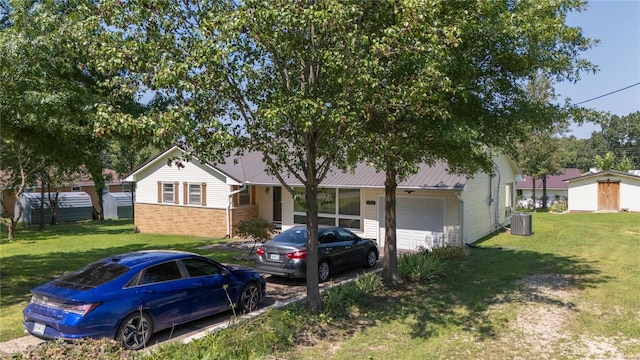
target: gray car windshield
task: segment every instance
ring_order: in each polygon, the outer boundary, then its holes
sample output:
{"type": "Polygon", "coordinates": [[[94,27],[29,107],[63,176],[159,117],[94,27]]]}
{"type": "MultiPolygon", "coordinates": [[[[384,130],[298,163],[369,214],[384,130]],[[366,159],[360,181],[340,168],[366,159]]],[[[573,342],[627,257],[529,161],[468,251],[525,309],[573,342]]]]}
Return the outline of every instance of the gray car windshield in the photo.
{"type": "Polygon", "coordinates": [[[306,244],[307,234],[306,229],[294,229],[296,230],[291,230],[283,232],[274,238],[273,241],[278,242],[285,243],[302,244],[306,244]]]}

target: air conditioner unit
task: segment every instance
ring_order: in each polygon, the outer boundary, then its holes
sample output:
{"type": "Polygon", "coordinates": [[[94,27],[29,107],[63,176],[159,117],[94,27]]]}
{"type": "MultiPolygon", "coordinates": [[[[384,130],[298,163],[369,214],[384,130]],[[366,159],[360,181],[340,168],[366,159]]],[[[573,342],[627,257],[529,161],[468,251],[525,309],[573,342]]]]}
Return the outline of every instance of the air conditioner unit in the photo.
{"type": "Polygon", "coordinates": [[[532,234],[532,218],[531,214],[525,213],[513,213],[511,216],[511,229],[510,233],[513,235],[523,235],[527,236],[532,234]]]}

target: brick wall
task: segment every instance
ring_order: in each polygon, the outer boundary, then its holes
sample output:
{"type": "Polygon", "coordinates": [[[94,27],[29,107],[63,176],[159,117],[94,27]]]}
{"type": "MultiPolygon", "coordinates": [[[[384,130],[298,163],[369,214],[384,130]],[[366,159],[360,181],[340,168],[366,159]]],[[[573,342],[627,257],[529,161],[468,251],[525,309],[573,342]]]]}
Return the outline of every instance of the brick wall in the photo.
{"type": "MultiPolygon", "coordinates": [[[[189,235],[222,238],[227,235],[226,209],[217,209],[193,207],[149,204],[143,204],[135,203],[135,225],[138,232],[145,233],[189,235]]],[[[252,219],[257,218],[258,214],[257,206],[250,206],[230,210],[230,214],[233,224],[243,220],[252,219]]]]}

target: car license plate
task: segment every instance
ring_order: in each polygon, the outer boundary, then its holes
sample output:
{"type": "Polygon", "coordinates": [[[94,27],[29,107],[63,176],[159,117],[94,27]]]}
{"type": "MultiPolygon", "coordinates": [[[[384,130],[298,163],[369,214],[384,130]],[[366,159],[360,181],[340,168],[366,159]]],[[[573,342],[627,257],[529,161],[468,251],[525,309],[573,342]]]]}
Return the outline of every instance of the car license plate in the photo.
{"type": "Polygon", "coordinates": [[[280,255],[278,254],[270,254],[269,260],[270,258],[270,260],[279,261],[280,259],[280,255]]]}
{"type": "Polygon", "coordinates": [[[33,329],[33,333],[39,335],[44,335],[45,329],[46,329],[46,325],[38,323],[35,323],[33,329]]]}

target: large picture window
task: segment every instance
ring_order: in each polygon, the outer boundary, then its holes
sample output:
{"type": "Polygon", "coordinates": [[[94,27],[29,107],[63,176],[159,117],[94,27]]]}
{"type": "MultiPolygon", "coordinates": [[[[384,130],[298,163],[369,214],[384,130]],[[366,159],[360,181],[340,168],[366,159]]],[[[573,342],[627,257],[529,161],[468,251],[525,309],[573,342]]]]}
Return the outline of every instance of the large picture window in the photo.
{"type": "MultiPolygon", "coordinates": [[[[361,206],[359,189],[338,189],[322,188],[318,190],[318,218],[320,225],[341,226],[357,230],[361,230],[361,220],[360,216],[361,206]]],[[[306,224],[306,212],[298,201],[294,201],[294,224],[306,224]]],[[[295,188],[295,197],[303,199],[305,192],[304,188],[295,188]]]]}

